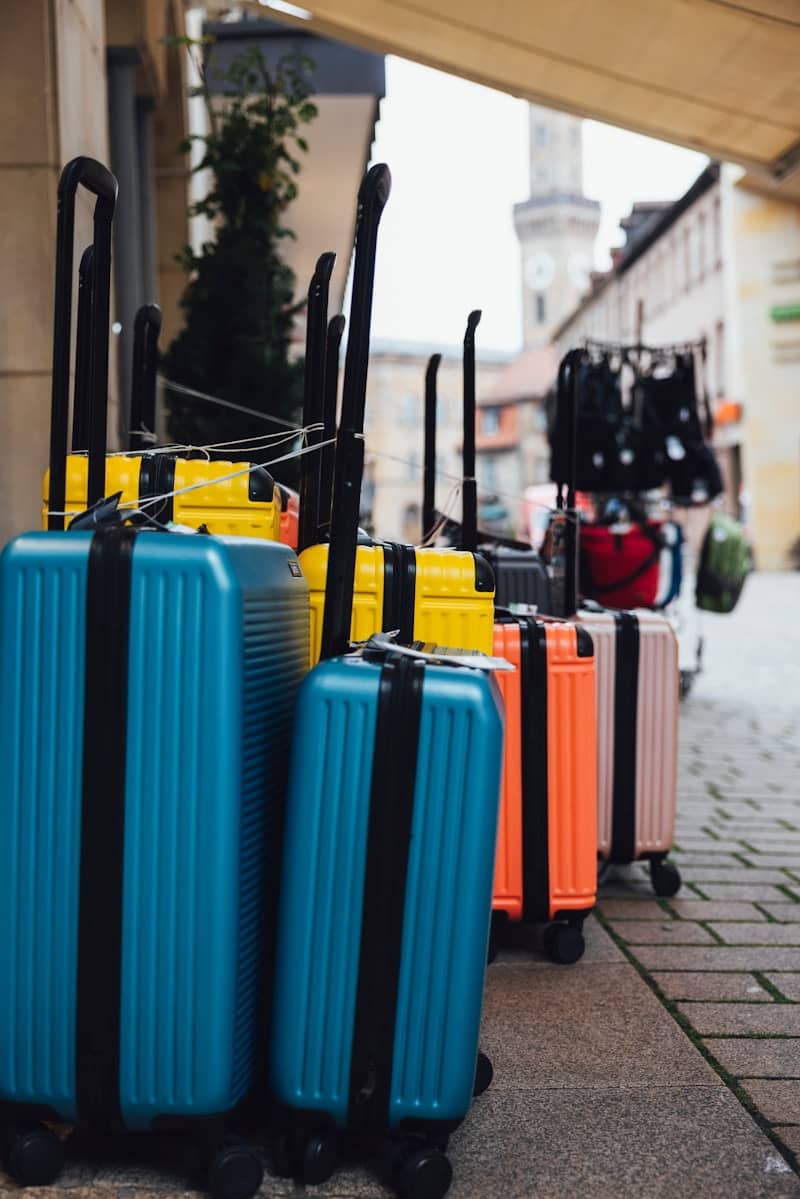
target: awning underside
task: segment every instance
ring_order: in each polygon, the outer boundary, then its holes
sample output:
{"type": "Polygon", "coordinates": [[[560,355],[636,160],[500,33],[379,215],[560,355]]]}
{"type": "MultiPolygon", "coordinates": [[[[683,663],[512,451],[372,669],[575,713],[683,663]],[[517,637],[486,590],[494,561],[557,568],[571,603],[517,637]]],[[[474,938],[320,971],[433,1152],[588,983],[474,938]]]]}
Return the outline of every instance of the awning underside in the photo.
{"type": "Polygon", "coordinates": [[[714,158],[740,163],[759,175],[779,180],[800,166],[800,0],[568,0],[355,0],[303,0],[312,13],[310,21],[294,22],[373,50],[400,55],[546,105],[618,125],[702,151],[714,158]]]}

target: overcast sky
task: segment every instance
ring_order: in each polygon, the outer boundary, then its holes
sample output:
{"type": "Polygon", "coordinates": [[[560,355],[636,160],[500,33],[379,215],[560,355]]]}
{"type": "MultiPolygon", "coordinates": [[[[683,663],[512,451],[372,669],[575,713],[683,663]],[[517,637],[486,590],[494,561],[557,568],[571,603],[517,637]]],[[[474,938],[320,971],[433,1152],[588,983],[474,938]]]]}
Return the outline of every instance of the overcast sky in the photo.
{"type": "MultiPolygon", "coordinates": [[[[373,337],[458,345],[469,309],[484,309],[477,340],[486,348],[518,350],[521,338],[521,313],[519,248],[512,222],[512,205],[528,197],[528,141],[527,104],[499,92],[390,56],[386,60],[386,93],[376,134],[373,161],[386,161],[392,170],[393,190],[382,220],[373,325],[373,337]]],[[[687,189],[707,161],[705,156],[594,122],[584,122],[584,192],[602,203],[603,216],[595,254],[597,268],[609,265],[609,247],[620,240],[619,221],[635,200],[675,199],[687,189]]]]}

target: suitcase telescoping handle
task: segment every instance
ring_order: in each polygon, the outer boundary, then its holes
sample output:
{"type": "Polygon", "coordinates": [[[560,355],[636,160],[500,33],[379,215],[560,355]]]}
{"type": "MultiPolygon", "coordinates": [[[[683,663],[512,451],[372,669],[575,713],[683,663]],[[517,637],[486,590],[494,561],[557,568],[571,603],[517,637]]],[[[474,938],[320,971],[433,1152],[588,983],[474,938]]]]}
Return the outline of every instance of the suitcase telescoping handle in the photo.
{"type": "Polygon", "coordinates": [[[377,236],[380,219],[391,190],[391,177],[388,165],[378,164],[368,170],[359,190],[348,344],[345,361],[341,418],[337,438],[331,518],[330,548],[327,573],[321,651],[322,659],[346,651],[349,638],[356,558],[360,496],[364,458],[363,433],[377,236]]]}
{"type": "MultiPolygon", "coordinates": [[[[304,380],[303,426],[321,425],[323,419],[326,359],[327,316],[329,285],[336,258],[334,252],[325,252],[318,258],[308,291],[307,308],[304,380]]],[[[300,502],[298,551],[318,540],[321,497],[321,466],[319,453],[309,453],[300,458],[300,502]]],[[[323,440],[323,431],[319,428],[305,434],[308,447],[319,445],[323,440]]]]}
{"type": "Polygon", "coordinates": [[[89,245],[85,249],[80,260],[78,276],[78,302],[76,344],[75,383],[73,406],[72,449],[74,453],[88,450],[89,436],[89,386],[93,257],[93,246],[89,245]]]}
{"type": "MultiPolygon", "coordinates": [[[[343,315],[337,314],[330,320],[327,333],[323,419],[323,441],[333,443],[336,435],[340,347],[346,323],[343,315]]],[[[320,472],[320,491],[318,541],[322,539],[330,528],[335,453],[335,444],[329,444],[321,451],[320,472]]]]}
{"type": "Polygon", "coordinates": [[[438,371],[441,361],[441,353],[433,353],[428,362],[425,375],[424,460],[423,483],[422,522],[421,534],[423,542],[431,533],[435,523],[435,482],[436,460],[437,382],[438,371]]]}
{"type": "Polygon", "coordinates": [[[133,358],[130,421],[128,444],[129,451],[144,450],[153,444],[156,430],[156,379],[158,363],[158,343],[162,321],[161,309],[157,304],[151,303],[142,306],[137,310],[134,321],[133,358]]]}
{"type": "Polygon", "coordinates": [[[482,315],[481,310],[474,310],[469,314],[463,344],[463,489],[462,542],[461,549],[475,553],[477,546],[477,496],[475,435],[476,415],[475,374],[475,331],[482,315]]]}
{"type": "Polygon", "coordinates": [[[579,389],[579,366],[582,356],[581,349],[572,349],[564,356],[559,365],[557,384],[557,418],[565,424],[568,453],[568,479],[559,481],[557,501],[559,509],[565,509],[564,486],[566,484],[566,504],[564,532],[565,561],[564,566],[564,609],[563,616],[572,616],[577,612],[579,583],[578,570],[578,523],[576,505],[577,441],[577,420],[579,389]]]}
{"type": "Polygon", "coordinates": [[[80,185],[95,195],[91,298],[91,329],[88,372],[89,458],[88,507],[102,497],[105,483],[106,428],[111,258],[111,232],[118,188],[116,179],[102,164],[88,157],[78,157],[67,164],[62,172],[58,188],[54,331],[51,404],[50,473],[48,529],[64,529],[63,514],[65,506],[66,460],[68,438],[73,252],[76,191],[80,185]]]}

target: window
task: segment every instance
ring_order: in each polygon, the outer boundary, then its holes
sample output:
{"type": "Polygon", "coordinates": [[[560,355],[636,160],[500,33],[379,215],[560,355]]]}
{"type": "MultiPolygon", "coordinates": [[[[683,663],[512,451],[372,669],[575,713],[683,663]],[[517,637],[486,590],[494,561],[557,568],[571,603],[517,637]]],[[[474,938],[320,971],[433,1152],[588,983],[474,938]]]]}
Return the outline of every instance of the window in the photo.
{"type": "Polygon", "coordinates": [[[689,291],[691,286],[692,276],[691,246],[690,231],[689,226],[686,226],[683,231],[683,254],[684,264],[683,269],[684,273],[683,277],[684,287],[684,291],[689,291]]]}
{"type": "Polygon", "coordinates": [[[536,322],[540,324],[544,323],[546,319],[546,303],[544,293],[537,293],[535,298],[536,304],[536,322]]]}
{"type": "Polygon", "coordinates": [[[481,431],[484,435],[489,436],[495,435],[499,432],[500,424],[500,414],[497,408],[488,407],[481,410],[481,431]]]}
{"type": "Polygon", "coordinates": [[[496,486],[497,482],[497,463],[495,458],[491,456],[487,456],[481,466],[481,482],[486,490],[492,491],[496,486]]]}
{"type": "Polygon", "coordinates": [[[414,482],[418,480],[421,472],[420,471],[419,458],[416,452],[411,452],[406,464],[406,477],[408,482],[414,482]]]}
{"type": "Polygon", "coordinates": [[[537,147],[545,147],[548,142],[548,129],[546,125],[540,124],[535,125],[535,143],[537,147]]]}
{"type": "Polygon", "coordinates": [[[701,281],[705,276],[706,266],[706,217],[704,213],[700,213],[698,221],[697,234],[698,277],[701,281]]]}

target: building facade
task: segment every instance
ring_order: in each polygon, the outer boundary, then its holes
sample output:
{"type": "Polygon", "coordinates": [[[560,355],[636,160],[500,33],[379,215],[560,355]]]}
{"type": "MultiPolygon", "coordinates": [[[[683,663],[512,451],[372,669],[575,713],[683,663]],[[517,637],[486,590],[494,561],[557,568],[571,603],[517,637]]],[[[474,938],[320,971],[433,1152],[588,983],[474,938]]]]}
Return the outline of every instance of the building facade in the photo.
{"type": "MultiPolygon", "coordinates": [[[[365,427],[365,482],[362,494],[362,522],[382,537],[412,543],[420,541],[424,450],[424,377],[430,355],[440,347],[377,341],[370,356],[365,427]]],[[[458,520],[461,514],[458,486],[462,477],[463,403],[462,353],[460,349],[444,350],[438,373],[437,402],[437,462],[436,505],[458,520]]],[[[510,359],[510,354],[476,349],[476,392],[479,399],[490,391],[510,359]]]]}
{"type": "Polygon", "coordinates": [[[726,507],[747,522],[761,568],[782,569],[791,564],[800,528],[800,208],[792,201],[759,194],[740,185],[738,168],[710,163],[681,199],[658,212],[634,210],[625,225],[628,239],[613,267],[557,329],[553,339],[559,355],[587,339],[656,345],[703,340],[706,346],[704,384],[715,415],[714,445],[726,481],[726,507]]]}

